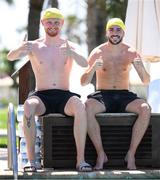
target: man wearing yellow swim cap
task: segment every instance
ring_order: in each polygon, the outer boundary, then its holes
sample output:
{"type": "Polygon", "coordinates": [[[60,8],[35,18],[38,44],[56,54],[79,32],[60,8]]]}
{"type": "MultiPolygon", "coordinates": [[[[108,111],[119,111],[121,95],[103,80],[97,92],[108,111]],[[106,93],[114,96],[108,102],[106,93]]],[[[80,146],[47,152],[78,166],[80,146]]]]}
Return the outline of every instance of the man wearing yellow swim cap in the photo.
{"type": "Polygon", "coordinates": [[[109,20],[106,25],[106,34],[110,43],[114,45],[115,45],[119,44],[122,40],[124,35],[125,26],[123,22],[120,18],[113,18],[109,20]]]}
{"type": "Polygon", "coordinates": [[[57,36],[59,34],[64,22],[64,17],[60,10],[56,8],[49,8],[45,10],[42,13],[41,20],[42,24],[44,27],[45,32],[50,36],[53,37],[57,36]]]}
{"type": "MultiPolygon", "coordinates": [[[[87,120],[85,106],[80,99],[80,95],[76,93],[70,91],[70,79],[71,72],[74,62],[78,65],[82,67],[87,67],[87,62],[83,55],[77,47],[77,44],[71,42],[66,39],[62,38],[60,32],[63,25],[64,19],[62,14],[59,9],[53,8],[49,8],[42,13],[41,20],[45,33],[41,38],[31,41],[29,41],[25,38],[19,46],[19,47],[10,51],[7,56],[9,60],[15,60],[27,56],[31,63],[35,77],[36,81],[35,91],[31,93],[24,103],[24,115],[23,128],[26,141],[28,162],[24,167],[24,171],[36,171],[35,154],[35,140],[36,136],[35,127],[35,116],[42,116],[46,114],[55,113],[59,113],[70,116],[74,116],[74,123],[73,128],[76,147],[76,169],[79,171],[91,171],[92,167],[87,163],[85,162],[85,158],[84,154],[86,137],[87,133],[87,120]]],[[[75,79],[75,81],[79,81],[79,79],[75,79]]]]}
{"type": "Polygon", "coordinates": [[[56,8],[49,8],[45,10],[42,12],[41,20],[53,18],[62,19],[64,19],[64,17],[60,10],[56,8]]]}
{"type": "Polygon", "coordinates": [[[86,85],[91,82],[91,81],[95,72],[96,76],[96,92],[89,95],[86,104],[86,108],[88,119],[88,133],[95,147],[97,153],[97,157],[96,164],[94,169],[99,170],[103,169],[104,164],[109,160],[106,153],[104,150],[100,132],[100,127],[98,123],[96,118],[96,114],[104,112],[115,113],[133,112],[138,115],[132,130],[132,136],[130,146],[126,155],[125,160],[127,163],[127,169],[136,169],[135,157],[136,151],[148,126],[150,120],[150,116],[151,110],[149,104],[143,99],[139,97],[134,93],[129,90],[129,74],[131,65],[133,65],[139,76],[142,82],[146,85],[150,82],[150,76],[145,69],[140,56],[134,48],[122,42],[124,35],[125,26],[122,20],[118,18],[114,18],[109,20],[106,26],[106,35],[108,40],[104,43],[93,49],[88,58],[88,63],[89,65],[85,72],[81,78],[81,84],[86,85]]]}
{"type": "Polygon", "coordinates": [[[113,18],[109,20],[106,25],[106,31],[111,27],[117,25],[115,26],[119,26],[123,31],[125,30],[125,26],[123,22],[120,18],[113,18]]]}

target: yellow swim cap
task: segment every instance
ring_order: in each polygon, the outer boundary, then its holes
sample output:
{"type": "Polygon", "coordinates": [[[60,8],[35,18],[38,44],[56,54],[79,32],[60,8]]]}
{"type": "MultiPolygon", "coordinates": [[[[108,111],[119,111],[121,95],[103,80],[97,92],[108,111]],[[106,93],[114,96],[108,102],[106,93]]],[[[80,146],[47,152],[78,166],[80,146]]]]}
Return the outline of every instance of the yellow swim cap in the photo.
{"type": "Polygon", "coordinates": [[[120,18],[114,18],[110,19],[107,23],[106,27],[106,31],[111,27],[115,25],[120,27],[123,31],[125,30],[125,26],[123,22],[120,18]]]}
{"type": "Polygon", "coordinates": [[[49,8],[45,10],[42,12],[41,20],[52,18],[63,19],[64,19],[64,17],[59,9],[55,8],[49,8]]]}

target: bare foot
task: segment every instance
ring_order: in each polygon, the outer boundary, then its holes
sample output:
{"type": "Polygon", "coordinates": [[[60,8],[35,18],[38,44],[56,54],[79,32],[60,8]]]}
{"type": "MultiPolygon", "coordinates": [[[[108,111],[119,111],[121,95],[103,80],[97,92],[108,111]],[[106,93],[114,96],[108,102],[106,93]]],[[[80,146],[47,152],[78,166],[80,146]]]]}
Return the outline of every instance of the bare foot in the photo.
{"type": "Polygon", "coordinates": [[[102,170],[103,168],[104,162],[105,164],[108,160],[107,156],[104,152],[103,154],[98,155],[95,167],[94,166],[94,170],[102,170]]]}
{"type": "Polygon", "coordinates": [[[135,159],[134,155],[132,155],[128,152],[125,158],[125,160],[127,163],[127,169],[132,170],[136,170],[137,168],[136,169],[135,159]]]}

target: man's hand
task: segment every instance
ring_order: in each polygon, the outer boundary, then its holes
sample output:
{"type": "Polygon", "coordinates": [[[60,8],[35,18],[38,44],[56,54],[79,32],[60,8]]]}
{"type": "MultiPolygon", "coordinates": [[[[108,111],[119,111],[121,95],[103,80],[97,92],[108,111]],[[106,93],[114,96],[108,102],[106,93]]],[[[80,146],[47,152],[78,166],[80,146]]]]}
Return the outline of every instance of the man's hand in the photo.
{"type": "Polygon", "coordinates": [[[27,34],[25,34],[23,41],[22,40],[21,45],[14,49],[10,51],[7,55],[7,59],[12,61],[18,59],[20,59],[28,55],[32,52],[32,43],[27,40],[27,34]]]}
{"type": "Polygon", "coordinates": [[[136,70],[142,82],[146,85],[148,85],[150,81],[150,76],[146,70],[141,59],[142,58],[135,58],[133,62],[134,67],[136,70]]]}
{"type": "Polygon", "coordinates": [[[22,44],[20,48],[19,58],[21,58],[27,55],[32,52],[32,43],[27,40],[28,38],[26,33],[22,42],[22,44]]]}
{"type": "Polygon", "coordinates": [[[66,40],[65,44],[60,47],[61,49],[62,51],[63,49],[63,55],[70,58],[74,59],[76,63],[82,67],[87,67],[88,64],[86,58],[73,46],[69,45],[68,41],[66,40]]]}
{"type": "Polygon", "coordinates": [[[133,63],[138,65],[141,64],[142,64],[142,62],[141,58],[138,58],[138,57],[134,59],[133,63]]]}
{"type": "Polygon", "coordinates": [[[98,60],[97,58],[93,65],[93,67],[95,70],[95,71],[102,68],[103,66],[103,61],[101,56],[98,60]]]}
{"type": "Polygon", "coordinates": [[[66,40],[67,41],[63,44],[62,45],[60,48],[62,51],[64,56],[67,57],[71,57],[71,47],[69,45],[68,41],[66,40]]]}

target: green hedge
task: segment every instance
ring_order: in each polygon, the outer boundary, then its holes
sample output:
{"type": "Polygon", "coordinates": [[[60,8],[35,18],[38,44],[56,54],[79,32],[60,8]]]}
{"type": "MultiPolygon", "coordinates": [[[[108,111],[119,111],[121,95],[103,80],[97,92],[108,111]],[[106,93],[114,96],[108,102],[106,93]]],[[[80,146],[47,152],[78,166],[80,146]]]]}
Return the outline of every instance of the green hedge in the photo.
{"type": "MultiPolygon", "coordinates": [[[[8,112],[8,107],[6,108],[0,108],[0,129],[6,129],[7,131],[7,126],[8,112]]],[[[7,147],[7,137],[0,137],[0,147],[7,147]]],[[[17,127],[17,122],[16,124],[16,129],[17,127]]],[[[16,109],[15,107],[15,111],[16,113],[16,109]]],[[[16,119],[16,115],[15,113],[15,117],[16,119]]]]}

